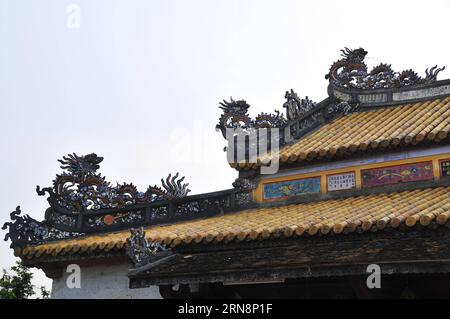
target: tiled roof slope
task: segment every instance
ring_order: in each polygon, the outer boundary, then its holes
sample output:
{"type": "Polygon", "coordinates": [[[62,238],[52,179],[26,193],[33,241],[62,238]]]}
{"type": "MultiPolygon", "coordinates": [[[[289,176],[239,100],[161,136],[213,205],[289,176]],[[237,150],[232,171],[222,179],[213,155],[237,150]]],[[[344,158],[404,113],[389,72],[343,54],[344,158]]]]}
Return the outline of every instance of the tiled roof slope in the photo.
{"type": "MultiPolygon", "coordinates": [[[[283,147],[280,151],[280,163],[298,162],[323,158],[332,158],[340,154],[345,154],[392,146],[400,146],[415,145],[427,141],[433,141],[438,142],[446,138],[450,129],[450,97],[401,105],[393,107],[385,107],[374,110],[354,113],[335,119],[290,145],[283,147]]],[[[239,167],[256,168],[260,164],[240,163],[239,167]]]]}
{"type": "MultiPolygon", "coordinates": [[[[226,243],[232,241],[248,241],[262,239],[322,234],[322,235],[381,230],[387,227],[396,228],[403,224],[411,227],[418,223],[426,226],[435,221],[439,224],[446,224],[450,216],[450,187],[438,187],[385,194],[378,194],[290,205],[281,207],[261,208],[199,220],[190,221],[169,225],[147,227],[146,234],[149,240],[167,244],[173,247],[183,244],[214,243],[226,243]]],[[[46,255],[55,256],[115,250],[121,250],[126,244],[126,240],[130,235],[129,230],[114,233],[90,235],[84,238],[66,240],[25,248],[21,251],[16,251],[17,255],[31,259],[46,255]]]]}

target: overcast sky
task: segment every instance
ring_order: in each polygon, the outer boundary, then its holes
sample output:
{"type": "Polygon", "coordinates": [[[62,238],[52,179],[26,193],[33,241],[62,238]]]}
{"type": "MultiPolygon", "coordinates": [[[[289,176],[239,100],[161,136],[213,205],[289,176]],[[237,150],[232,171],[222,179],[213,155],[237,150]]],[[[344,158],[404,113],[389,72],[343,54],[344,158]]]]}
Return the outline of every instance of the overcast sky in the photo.
{"type": "MultiPolygon", "coordinates": [[[[35,194],[35,185],[50,186],[55,174],[60,172],[58,158],[70,152],[81,154],[95,152],[105,158],[100,170],[112,182],[132,182],[144,191],[149,184],[159,184],[160,178],[177,171],[186,176],[193,194],[230,188],[238,174],[227,165],[224,151],[225,141],[214,129],[219,117],[218,102],[224,98],[247,99],[252,117],[262,111],[282,110],[284,92],[292,87],[301,96],[307,95],[316,102],[326,98],[327,81],[323,78],[331,64],[339,58],[339,50],[345,46],[352,48],[363,47],[369,52],[366,59],[369,67],[381,62],[391,63],[395,70],[412,68],[423,75],[425,68],[436,64],[448,66],[439,79],[450,78],[450,54],[449,28],[450,0],[414,1],[333,1],[191,0],[125,1],[101,0],[70,1],[60,0],[0,0],[0,146],[2,153],[0,175],[0,224],[9,219],[9,213],[20,203],[23,212],[42,220],[48,202],[35,194]],[[80,9],[79,29],[71,15],[74,11],[70,4],[80,9]]],[[[0,243],[0,268],[10,267],[15,260],[7,242],[0,243]]],[[[36,272],[36,284],[51,285],[40,272],[36,272]]]]}

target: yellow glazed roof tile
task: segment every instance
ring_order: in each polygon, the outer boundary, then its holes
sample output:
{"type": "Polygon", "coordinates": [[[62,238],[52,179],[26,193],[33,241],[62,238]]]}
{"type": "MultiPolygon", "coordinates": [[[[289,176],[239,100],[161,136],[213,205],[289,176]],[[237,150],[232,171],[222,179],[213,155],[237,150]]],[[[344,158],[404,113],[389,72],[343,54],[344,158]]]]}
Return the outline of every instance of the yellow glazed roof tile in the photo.
{"type": "MultiPolygon", "coordinates": [[[[279,153],[281,163],[318,159],[325,157],[330,158],[338,154],[345,154],[394,145],[415,145],[425,140],[438,142],[447,137],[450,127],[450,97],[401,105],[393,107],[386,107],[375,110],[353,113],[336,119],[305,136],[291,144],[282,148],[279,153]]],[[[239,163],[240,168],[255,168],[259,164],[251,163],[239,163]]],[[[259,162],[266,162],[269,155],[261,158],[259,162]]]]}
{"type": "MultiPolygon", "coordinates": [[[[167,244],[173,247],[183,244],[214,243],[226,243],[232,241],[243,241],[267,239],[283,236],[287,237],[322,234],[360,232],[383,229],[389,225],[394,228],[404,224],[409,228],[419,223],[426,226],[434,222],[438,224],[446,224],[450,217],[450,186],[399,192],[395,193],[370,195],[275,207],[260,208],[198,220],[184,222],[168,225],[151,226],[146,228],[146,235],[149,240],[167,244]]],[[[48,255],[53,256],[69,254],[80,254],[121,249],[126,245],[126,241],[130,234],[129,230],[113,233],[91,235],[83,238],[66,240],[16,250],[15,254],[27,258],[35,258],[48,255]]]]}

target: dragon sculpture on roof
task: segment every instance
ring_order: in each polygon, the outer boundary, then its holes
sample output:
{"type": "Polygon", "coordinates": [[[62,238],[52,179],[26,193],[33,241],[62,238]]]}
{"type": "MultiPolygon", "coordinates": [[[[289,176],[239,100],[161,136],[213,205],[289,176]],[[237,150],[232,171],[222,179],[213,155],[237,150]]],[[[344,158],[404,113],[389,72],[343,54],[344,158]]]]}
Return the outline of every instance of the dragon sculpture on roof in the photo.
{"type": "Polygon", "coordinates": [[[285,128],[288,122],[297,119],[301,117],[316,106],[316,103],[307,98],[301,100],[292,88],[290,91],[286,91],[285,97],[286,101],[283,106],[286,110],[287,117],[285,118],[283,113],[277,110],[272,113],[260,113],[253,119],[249,117],[248,110],[251,106],[244,100],[233,100],[231,97],[229,102],[225,100],[219,103],[219,107],[223,112],[216,127],[216,129],[221,131],[224,137],[226,138],[226,129],[240,129],[245,131],[249,131],[262,128],[285,128]]]}
{"type": "Polygon", "coordinates": [[[332,64],[328,74],[324,77],[329,80],[331,84],[340,87],[352,89],[369,89],[392,88],[399,88],[407,86],[414,86],[432,83],[436,81],[438,73],[445,69],[445,67],[439,68],[437,65],[426,70],[424,79],[411,69],[397,72],[392,69],[390,64],[382,63],[376,66],[369,72],[366,64],[364,60],[368,52],[362,48],[352,50],[346,47],[341,52],[342,58],[332,64]]]}
{"type": "Polygon", "coordinates": [[[190,184],[183,183],[185,177],[179,178],[178,172],[173,176],[170,174],[165,180],[161,178],[162,188],[157,186],[149,186],[145,192],[139,192],[133,183],[124,183],[113,186],[101,174],[97,172],[103,159],[94,153],[82,156],[73,153],[63,157],[59,162],[62,164],[61,168],[66,171],[57,175],[53,183],[53,187],[43,188],[37,187],[37,194],[42,195],[49,194],[51,200],[54,200],[60,206],[72,211],[77,212],[88,210],[95,210],[107,208],[115,208],[138,203],[146,203],[161,200],[167,200],[185,197],[191,191],[186,187],[190,184]]]}
{"type": "Polygon", "coordinates": [[[30,243],[37,244],[42,243],[51,239],[55,240],[68,238],[72,238],[84,235],[83,233],[70,232],[57,229],[45,221],[41,222],[34,219],[27,214],[22,216],[20,206],[17,206],[15,210],[10,213],[10,222],[5,222],[1,229],[4,230],[8,230],[4,238],[5,241],[11,240],[10,248],[23,247],[30,243]]]}

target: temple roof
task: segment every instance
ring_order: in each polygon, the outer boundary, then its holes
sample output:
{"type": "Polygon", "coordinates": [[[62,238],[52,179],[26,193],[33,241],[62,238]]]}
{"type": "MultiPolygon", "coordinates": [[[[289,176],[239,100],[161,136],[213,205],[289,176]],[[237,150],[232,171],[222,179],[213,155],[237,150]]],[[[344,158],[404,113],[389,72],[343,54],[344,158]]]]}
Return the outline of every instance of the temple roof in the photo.
{"type": "MultiPolygon", "coordinates": [[[[334,235],[355,232],[359,233],[404,227],[412,227],[419,223],[423,226],[445,225],[450,216],[450,186],[438,187],[360,196],[275,207],[264,207],[197,220],[177,223],[169,225],[152,226],[145,229],[146,238],[150,241],[175,247],[181,245],[195,245],[203,243],[221,243],[262,240],[283,237],[334,235]]],[[[56,256],[86,254],[122,250],[126,245],[131,232],[127,231],[90,235],[81,238],[63,240],[16,250],[16,255],[30,259],[48,256],[56,256]]]]}
{"type": "MultiPolygon", "coordinates": [[[[288,145],[283,146],[279,153],[281,163],[290,163],[323,158],[333,158],[358,152],[365,152],[376,149],[395,148],[421,144],[428,142],[439,142],[446,138],[450,129],[449,119],[450,115],[450,97],[400,105],[394,107],[387,107],[348,114],[335,119],[288,145]]],[[[260,164],[254,163],[242,163],[241,168],[256,168],[260,164]]]]}
{"type": "Polygon", "coordinates": [[[228,142],[227,151],[227,159],[231,166],[238,169],[257,169],[261,166],[270,164],[279,156],[282,164],[300,162],[307,160],[314,161],[362,153],[375,149],[406,147],[429,141],[438,142],[447,137],[450,97],[450,80],[437,80],[437,74],[446,68],[436,66],[426,69],[424,78],[412,70],[394,71],[390,64],[382,63],[373,67],[370,72],[365,60],[367,52],[361,48],[352,50],[345,48],[342,52],[341,59],[332,64],[330,70],[324,77],[329,80],[327,91],[328,97],[317,104],[308,98],[301,99],[293,89],[285,93],[286,102],[282,105],[286,115],[276,109],[274,113],[261,113],[252,119],[249,114],[250,105],[244,100],[233,100],[221,102],[219,107],[223,112],[216,127],[228,142]]]}
{"type": "MultiPolygon", "coordinates": [[[[424,226],[446,224],[450,215],[450,175],[431,171],[430,178],[408,183],[380,186],[342,188],[337,192],[306,193],[286,200],[282,195],[275,204],[256,198],[263,185],[257,170],[261,165],[270,165],[274,154],[279,155],[281,168],[299,166],[312,161],[333,160],[342,157],[414,146],[448,144],[450,127],[450,79],[438,81],[437,74],[444,69],[436,66],[426,70],[423,78],[411,69],[395,73],[388,64],[379,64],[369,72],[363,58],[368,53],[362,49],[351,50],[345,49],[340,60],[334,63],[326,77],[329,81],[327,98],[317,104],[308,98],[300,99],[293,90],[286,91],[284,105],[286,117],[280,112],[259,114],[253,120],[248,113],[249,106],[245,100],[222,101],[219,106],[223,112],[216,127],[227,141],[227,158],[231,166],[241,170],[254,170],[247,172],[241,172],[232,189],[190,196],[188,185],[178,173],[161,180],[161,186],[150,186],[144,191],[139,191],[133,183],[111,184],[98,170],[103,159],[94,153],[82,156],[70,154],[60,161],[63,172],[57,175],[51,187],[37,188],[38,196],[48,195],[49,206],[42,222],[22,214],[19,206],[10,215],[11,220],[2,226],[9,230],[4,239],[10,239],[16,255],[30,259],[52,256],[95,254],[111,251],[123,251],[127,246],[127,240],[135,240],[145,246],[163,244],[172,247],[209,243],[214,244],[268,239],[374,231],[413,226],[418,223],[424,226]]],[[[442,164],[434,158],[434,170],[442,164]]],[[[314,178],[320,184],[325,178],[314,178]]]]}

